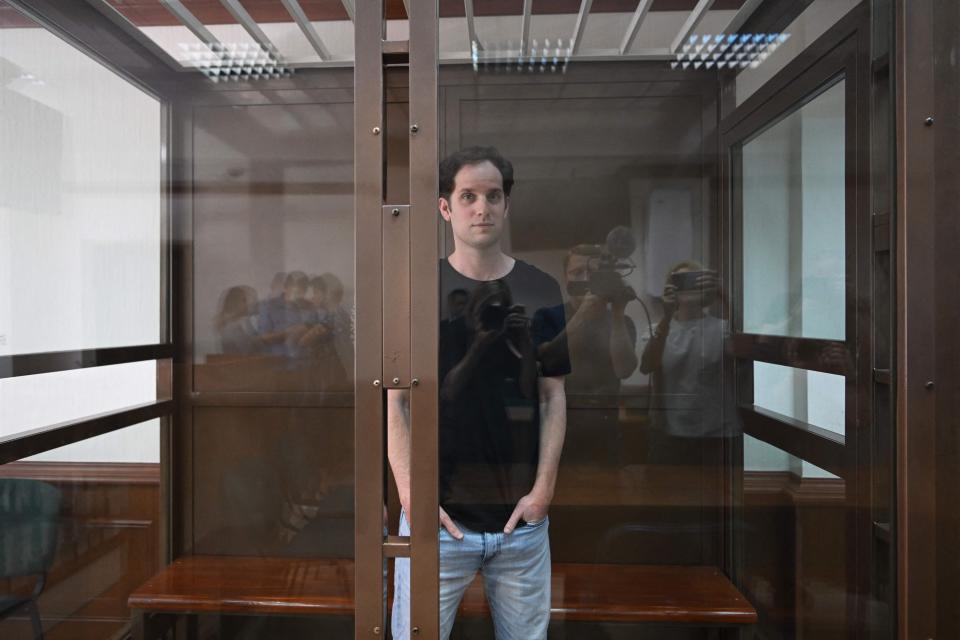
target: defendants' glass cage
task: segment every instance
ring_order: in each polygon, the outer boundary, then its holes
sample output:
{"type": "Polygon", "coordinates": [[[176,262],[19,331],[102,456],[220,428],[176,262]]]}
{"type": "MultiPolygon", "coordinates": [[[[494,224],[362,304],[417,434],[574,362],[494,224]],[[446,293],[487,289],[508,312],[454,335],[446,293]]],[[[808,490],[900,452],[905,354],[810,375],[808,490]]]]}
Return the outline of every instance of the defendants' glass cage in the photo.
{"type": "Polygon", "coordinates": [[[4,638],[378,638],[703,638],[952,637],[955,619],[954,398],[952,263],[958,233],[946,213],[956,196],[958,7],[936,0],[702,0],[0,0],[0,628],[4,638]]]}

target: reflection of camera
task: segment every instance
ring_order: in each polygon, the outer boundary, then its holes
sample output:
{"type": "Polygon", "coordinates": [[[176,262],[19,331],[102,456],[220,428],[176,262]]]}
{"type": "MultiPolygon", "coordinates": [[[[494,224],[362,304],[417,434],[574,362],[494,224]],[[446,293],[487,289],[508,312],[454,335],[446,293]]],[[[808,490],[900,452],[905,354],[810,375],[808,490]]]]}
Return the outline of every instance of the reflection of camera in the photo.
{"type": "Polygon", "coordinates": [[[489,304],[482,309],[480,316],[481,329],[485,331],[499,331],[503,330],[507,316],[513,313],[525,314],[525,307],[522,305],[515,305],[511,307],[507,307],[499,304],[489,304]]]}
{"type": "Polygon", "coordinates": [[[690,291],[700,289],[699,280],[707,272],[701,271],[690,271],[688,272],[673,273],[670,277],[671,284],[675,286],[678,291],[690,291]]]}
{"type": "Polygon", "coordinates": [[[587,281],[569,282],[568,293],[573,296],[580,297],[590,293],[608,301],[619,300],[630,300],[635,297],[632,290],[624,281],[624,277],[633,271],[634,265],[628,259],[635,249],[635,242],[631,230],[620,225],[609,232],[604,245],[596,245],[576,251],[581,255],[588,256],[590,273],[587,281]]]}
{"type": "Polygon", "coordinates": [[[598,266],[594,271],[592,266],[588,281],[579,281],[569,282],[568,291],[571,296],[581,297],[591,293],[605,299],[616,299],[627,293],[628,288],[619,272],[603,265],[598,266]]]}

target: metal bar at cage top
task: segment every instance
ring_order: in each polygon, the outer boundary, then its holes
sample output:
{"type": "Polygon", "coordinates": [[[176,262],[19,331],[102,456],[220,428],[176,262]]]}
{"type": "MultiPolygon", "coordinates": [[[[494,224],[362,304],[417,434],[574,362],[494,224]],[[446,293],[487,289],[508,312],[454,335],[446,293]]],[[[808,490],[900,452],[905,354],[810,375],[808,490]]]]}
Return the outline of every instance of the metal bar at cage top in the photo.
{"type": "Polygon", "coordinates": [[[351,21],[356,22],[356,10],[354,0],[341,0],[343,6],[349,17],[351,21]]]}
{"type": "Polygon", "coordinates": [[[168,10],[172,14],[188,29],[199,39],[211,48],[219,48],[221,43],[191,11],[179,0],[159,0],[168,10]]]}
{"type": "Polygon", "coordinates": [[[589,15],[592,6],[593,0],[582,0],[576,23],[571,40],[570,55],[575,55],[578,51],[589,15]]]}
{"type": "Polygon", "coordinates": [[[623,39],[619,50],[621,55],[625,55],[632,46],[640,30],[646,16],[652,4],[653,0],[641,0],[633,15],[623,39]]]}
{"type": "Polygon", "coordinates": [[[297,0],[280,0],[322,61],[329,60],[332,56],[326,48],[314,26],[312,24],[297,0]]]}
{"type": "Polygon", "coordinates": [[[260,46],[263,50],[268,51],[276,52],[277,48],[270,40],[257,23],[241,4],[239,0],[220,0],[223,5],[231,15],[247,32],[260,46]]]}
{"type": "Polygon", "coordinates": [[[482,44],[478,39],[475,27],[473,0],[464,0],[465,17],[467,24],[468,34],[471,50],[475,47],[478,51],[484,48],[482,44]]]}
{"type": "Polygon", "coordinates": [[[700,0],[697,4],[673,41],[670,48],[671,53],[676,53],[689,36],[696,28],[712,5],[714,4],[715,0],[700,0]]]}
{"type": "Polygon", "coordinates": [[[532,0],[524,0],[521,24],[521,55],[527,55],[530,46],[529,37],[532,8],[532,0]]]}

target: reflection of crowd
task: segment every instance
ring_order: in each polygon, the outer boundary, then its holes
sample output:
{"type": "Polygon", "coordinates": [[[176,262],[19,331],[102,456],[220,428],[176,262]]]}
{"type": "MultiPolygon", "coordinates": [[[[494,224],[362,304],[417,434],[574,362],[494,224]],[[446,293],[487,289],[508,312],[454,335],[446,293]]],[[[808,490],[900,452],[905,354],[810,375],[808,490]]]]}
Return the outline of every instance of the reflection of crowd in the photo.
{"type": "Polygon", "coordinates": [[[352,385],[354,351],[352,318],[350,312],[343,307],[344,288],[340,279],[331,273],[310,277],[300,270],[274,275],[269,297],[259,301],[255,288],[244,285],[232,286],[222,296],[214,323],[220,342],[221,353],[241,356],[266,355],[283,358],[285,370],[309,369],[316,377],[316,386],[322,389],[351,389],[352,385]]]}

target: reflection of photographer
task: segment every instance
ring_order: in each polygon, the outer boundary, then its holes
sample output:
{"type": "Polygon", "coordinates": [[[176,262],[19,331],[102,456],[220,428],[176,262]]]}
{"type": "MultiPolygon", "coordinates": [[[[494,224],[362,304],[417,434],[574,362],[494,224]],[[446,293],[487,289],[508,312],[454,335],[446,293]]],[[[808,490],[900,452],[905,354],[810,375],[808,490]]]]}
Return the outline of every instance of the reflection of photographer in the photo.
{"type": "Polygon", "coordinates": [[[621,227],[611,232],[604,247],[596,245],[579,245],[570,250],[564,260],[564,274],[569,300],[564,307],[567,323],[565,332],[552,342],[541,347],[541,356],[548,361],[552,350],[556,349],[561,352],[561,341],[566,341],[573,372],[567,378],[567,390],[571,393],[618,394],[621,380],[630,376],[637,367],[636,345],[637,331],[633,321],[625,313],[626,305],[636,298],[635,291],[625,283],[621,272],[633,266],[619,261],[633,252],[630,230],[621,227]],[[630,242],[624,243],[622,237],[628,237],[630,242]]]}
{"type": "Polygon", "coordinates": [[[657,392],[677,396],[682,405],[663,412],[664,426],[667,435],[682,438],[711,438],[734,435],[734,430],[724,424],[730,419],[723,417],[723,357],[728,341],[727,322],[712,315],[707,310],[719,296],[719,280],[714,272],[705,270],[696,262],[686,261],[671,268],[663,293],[664,314],[642,353],[640,371],[653,374],[657,392]]]}
{"type": "MultiPolygon", "coordinates": [[[[468,300],[462,316],[451,321],[450,329],[441,336],[441,358],[447,361],[451,355],[458,360],[450,367],[440,367],[448,370],[442,381],[441,394],[447,401],[454,402],[469,385],[481,379],[501,380],[504,376],[517,379],[524,398],[533,398],[537,377],[536,360],[530,330],[530,321],[522,305],[513,305],[511,292],[503,281],[487,281],[478,286],[468,300]]],[[[498,383],[496,391],[500,392],[498,383]]]]}

